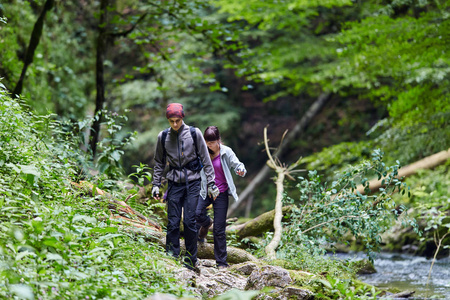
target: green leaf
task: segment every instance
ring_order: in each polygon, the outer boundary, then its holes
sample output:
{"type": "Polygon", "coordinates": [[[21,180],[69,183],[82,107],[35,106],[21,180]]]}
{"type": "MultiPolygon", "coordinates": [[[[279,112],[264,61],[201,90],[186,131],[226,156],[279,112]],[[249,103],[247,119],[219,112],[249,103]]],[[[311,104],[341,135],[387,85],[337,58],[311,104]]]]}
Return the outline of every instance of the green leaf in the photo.
{"type": "Polygon", "coordinates": [[[90,232],[95,233],[114,233],[118,231],[118,228],[116,227],[107,227],[103,228],[98,227],[91,229],[90,232]]]}
{"type": "Polygon", "coordinates": [[[9,290],[16,295],[21,298],[33,300],[34,298],[34,294],[32,289],[30,286],[23,284],[13,284],[9,286],[9,290]]]}
{"type": "Polygon", "coordinates": [[[52,261],[64,261],[64,260],[61,255],[53,253],[47,253],[46,258],[47,260],[52,261]]]}
{"type": "Polygon", "coordinates": [[[73,217],[72,222],[75,223],[79,221],[85,221],[87,223],[94,224],[98,221],[97,220],[96,218],[85,215],[78,215],[78,214],[73,217]]]}
{"type": "Polygon", "coordinates": [[[319,279],[316,280],[321,283],[326,287],[330,289],[332,289],[332,286],[330,282],[324,279],[319,278],[319,279]]]}

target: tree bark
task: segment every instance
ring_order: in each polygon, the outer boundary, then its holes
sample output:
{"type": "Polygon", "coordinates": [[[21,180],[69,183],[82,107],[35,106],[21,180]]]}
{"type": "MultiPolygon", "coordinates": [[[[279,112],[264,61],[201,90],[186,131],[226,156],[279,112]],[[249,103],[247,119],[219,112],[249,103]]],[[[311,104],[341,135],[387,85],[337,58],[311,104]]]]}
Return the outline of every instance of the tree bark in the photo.
{"type": "MultiPolygon", "coordinates": [[[[257,236],[274,229],[273,227],[275,215],[275,210],[272,210],[263,214],[262,214],[257,217],[242,224],[227,226],[227,232],[231,233],[231,231],[235,233],[238,239],[242,239],[248,237],[257,236]]],[[[286,217],[289,216],[293,206],[286,206],[282,208],[282,215],[286,217]]]]}
{"type": "MultiPolygon", "coordinates": [[[[278,149],[273,155],[281,158],[288,146],[298,135],[304,131],[311,121],[322,109],[330,97],[330,93],[322,93],[303,116],[293,129],[290,135],[287,135],[285,141],[278,149]]],[[[252,194],[255,189],[262,184],[262,182],[266,179],[270,172],[270,168],[265,164],[262,168],[241,193],[239,196],[240,201],[235,203],[229,208],[228,212],[228,216],[232,216],[240,206],[247,202],[248,197],[252,194]]]]}
{"type": "MultiPolygon", "coordinates": [[[[450,157],[450,148],[447,150],[445,150],[427,157],[423,159],[401,168],[398,171],[398,178],[410,176],[417,173],[421,169],[430,169],[435,167],[446,162],[450,157]]],[[[381,186],[382,188],[381,180],[375,179],[369,181],[369,187],[372,192],[376,192],[381,186]]],[[[357,189],[361,194],[365,194],[364,186],[360,185],[357,189]]]]}
{"type": "MultiPolygon", "coordinates": [[[[156,243],[165,249],[166,245],[166,234],[162,232],[155,231],[137,227],[135,226],[124,226],[120,228],[125,231],[134,233],[140,237],[143,237],[145,241],[156,243]]],[[[258,259],[252,255],[244,250],[238,248],[227,246],[227,262],[234,264],[250,261],[255,261],[258,259]]],[[[197,257],[203,259],[215,259],[214,252],[214,245],[210,243],[198,243],[198,248],[197,257]]],[[[185,248],[184,240],[180,240],[180,245],[181,251],[184,252],[185,248]]]]}
{"type": "Polygon", "coordinates": [[[282,222],[282,202],[284,186],[285,170],[277,167],[277,178],[276,182],[277,192],[276,199],[275,212],[273,224],[274,230],[274,235],[270,243],[266,246],[265,250],[267,255],[269,259],[276,259],[276,253],[275,251],[278,246],[281,240],[282,230],[281,220],[282,222]]]}
{"type": "Polygon", "coordinates": [[[97,144],[99,139],[100,130],[100,126],[103,118],[102,113],[103,108],[105,101],[105,93],[104,70],[104,61],[106,56],[107,46],[106,48],[107,34],[107,11],[109,0],[101,0],[97,42],[96,49],[96,103],[94,115],[94,121],[91,129],[90,136],[90,144],[92,152],[93,157],[95,157],[97,148],[97,144]]]}
{"type": "Polygon", "coordinates": [[[27,49],[21,74],[18,82],[16,86],[13,91],[13,97],[18,97],[22,93],[24,80],[28,66],[32,63],[34,56],[35,51],[39,43],[42,34],[45,17],[47,12],[51,10],[54,4],[54,0],[47,0],[44,5],[43,9],[37,20],[35,24],[31,35],[29,44],[27,49]]]}

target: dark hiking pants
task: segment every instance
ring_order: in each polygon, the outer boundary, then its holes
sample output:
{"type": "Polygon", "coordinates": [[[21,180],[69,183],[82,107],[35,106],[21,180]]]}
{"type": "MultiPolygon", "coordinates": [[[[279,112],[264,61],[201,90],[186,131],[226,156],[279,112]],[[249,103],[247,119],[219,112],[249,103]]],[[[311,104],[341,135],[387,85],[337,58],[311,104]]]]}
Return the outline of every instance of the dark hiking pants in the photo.
{"type": "Polygon", "coordinates": [[[196,218],[195,212],[200,191],[200,180],[196,180],[188,183],[188,188],[186,183],[175,183],[169,180],[167,199],[167,204],[168,220],[166,242],[166,252],[177,258],[180,254],[180,224],[182,211],[184,211],[183,219],[184,231],[184,236],[186,248],[186,252],[184,262],[187,267],[192,267],[196,265],[197,261],[197,241],[196,218]]]}
{"type": "Polygon", "coordinates": [[[204,226],[208,226],[210,222],[210,218],[207,214],[207,207],[211,204],[213,204],[214,216],[213,234],[214,236],[214,252],[217,266],[228,266],[227,261],[227,252],[226,235],[225,231],[226,227],[226,219],[228,207],[228,190],[223,193],[220,193],[214,202],[209,196],[203,200],[200,196],[199,198],[196,212],[197,222],[197,227],[204,226]]]}

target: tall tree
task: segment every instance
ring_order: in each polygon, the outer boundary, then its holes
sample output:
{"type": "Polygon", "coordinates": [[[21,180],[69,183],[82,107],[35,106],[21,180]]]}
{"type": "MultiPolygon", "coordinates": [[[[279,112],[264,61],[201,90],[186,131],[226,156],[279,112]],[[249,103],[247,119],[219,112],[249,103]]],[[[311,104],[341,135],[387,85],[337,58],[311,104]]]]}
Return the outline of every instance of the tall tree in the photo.
{"type": "Polygon", "coordinates": [[[39,44],[42,34],[46,13],[51,10],[54,4],[55,0],[46,0],[42,10],[35,24],[32,32],[23,63],[24,63],[20,77],[13,91],[13,95],[14,97],[18,96],[22,93],[23,85],[28,67],[33,61],[36,49],[39,44]]]}
{"type": "Polygon", "coordinates": [[[110,0],[101,0],[100,4],[98,34],[96,48],[96,96],[94,117],[94,121],[91,129],[90,138],[90,144],[93,155],[95,157],[102,119],[102,112],[105,101],[105,92],[104,69],[104,62],[107,49],[108,9],[110,0]]]}

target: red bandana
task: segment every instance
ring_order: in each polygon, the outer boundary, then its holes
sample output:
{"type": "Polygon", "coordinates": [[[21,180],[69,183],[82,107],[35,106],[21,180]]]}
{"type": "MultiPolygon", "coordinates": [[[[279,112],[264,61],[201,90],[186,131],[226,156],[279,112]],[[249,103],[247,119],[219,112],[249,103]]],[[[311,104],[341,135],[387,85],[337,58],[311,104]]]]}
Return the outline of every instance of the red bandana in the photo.
{"type": "Polygon", "coordinates": [[[183,110],[183,105],[179,103],[172,103],[167,106],[166,115],[166,117],[167,119],[172,118],[184,118],[185,114],[183,110]]]}

